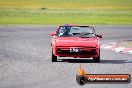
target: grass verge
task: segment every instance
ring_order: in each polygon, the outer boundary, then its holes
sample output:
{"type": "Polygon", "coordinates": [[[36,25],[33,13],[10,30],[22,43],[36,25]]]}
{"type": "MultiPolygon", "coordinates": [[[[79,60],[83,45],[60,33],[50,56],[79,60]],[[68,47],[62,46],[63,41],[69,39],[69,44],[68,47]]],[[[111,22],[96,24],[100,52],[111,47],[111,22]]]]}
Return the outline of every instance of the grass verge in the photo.
{"type": "Polygon", "coordinates": [[[71,1],[65,0],[27,0],[29,1],[23,0],[1,0],[0,3],[0,25],[17,24],[43,24],[67,24],[67,23],[74,24],[89,24],[98,25],[96,24],[103,25],[108,25],[106,24],[115,25],[131,25],[132,23],[132,0],[69,0],[71,1]]]}
{"type": "Polygon", "coordinates": [[[131,26],[132,22],[132,11],[130,10],[97,10],[48,10],[34,9],[36,10],[30,9],[0,9],[0,23],[1,25],[8,24],[63,24],[67,23],[78,24],[130,24],[131,26]]]}

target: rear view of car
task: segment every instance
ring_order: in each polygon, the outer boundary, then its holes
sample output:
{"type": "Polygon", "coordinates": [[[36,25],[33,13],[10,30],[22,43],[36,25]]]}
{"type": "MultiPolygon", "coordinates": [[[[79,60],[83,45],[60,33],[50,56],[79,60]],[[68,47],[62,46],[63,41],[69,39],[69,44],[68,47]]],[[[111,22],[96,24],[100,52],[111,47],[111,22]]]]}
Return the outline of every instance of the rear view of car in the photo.
{"type": "Polygon", "coordinates": [[[96,62],[100,62],[100,49],[99,38],[102,38],[102,35],[96,35],[94,28],[89,26],[75,26],[69,25],[67,26],[60,26],[56,31],[56,32],[51,33],[52,38],[51,42],[52,50],[52,62],[56,62],[57,61],[57,57],[66,57],[83,58],[90,58],[92,57],[95,63],[96,62]]]}

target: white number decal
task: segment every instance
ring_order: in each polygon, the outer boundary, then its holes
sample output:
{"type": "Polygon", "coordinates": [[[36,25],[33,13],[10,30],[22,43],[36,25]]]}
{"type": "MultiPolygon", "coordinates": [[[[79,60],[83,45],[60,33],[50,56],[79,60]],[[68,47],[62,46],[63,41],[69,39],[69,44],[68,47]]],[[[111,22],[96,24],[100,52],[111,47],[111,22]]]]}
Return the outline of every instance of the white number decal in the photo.
{"type": "Polygon", "coordinates": [[[77,48],[70,48],[70,52],[79,52],[79,49],[77,48]]]}

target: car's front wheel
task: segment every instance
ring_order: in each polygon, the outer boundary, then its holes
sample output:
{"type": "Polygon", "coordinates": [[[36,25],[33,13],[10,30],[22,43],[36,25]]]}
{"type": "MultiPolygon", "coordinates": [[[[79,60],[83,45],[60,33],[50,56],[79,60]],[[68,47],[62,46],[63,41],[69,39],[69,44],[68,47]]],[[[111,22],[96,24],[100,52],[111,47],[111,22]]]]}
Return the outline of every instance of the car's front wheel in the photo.
{"type": "Polygon", "coordinates": [[[94,57],[93,60],[95,62],[100,62],[100,56],[96,57],[94,57]]]}
{"type": "Polygon", "coordinates": [[[52,52],[52,62],[57,62],[57,55],[56,57],[53,53],[53,49],[52,52]]]}
{"type": "Polygon", "coordinates": [[[98,57],[93,57],[93,60],[95,63],[100,62],[100,47],[99,49],[99,53],[98,57]]]}

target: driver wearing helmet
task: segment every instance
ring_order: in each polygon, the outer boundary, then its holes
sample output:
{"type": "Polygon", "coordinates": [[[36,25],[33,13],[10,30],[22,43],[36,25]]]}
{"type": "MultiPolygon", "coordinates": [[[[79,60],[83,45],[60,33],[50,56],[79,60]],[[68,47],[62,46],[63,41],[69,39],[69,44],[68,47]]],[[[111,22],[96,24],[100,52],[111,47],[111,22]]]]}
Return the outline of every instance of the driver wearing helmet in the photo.
{"type": "Polygon", "coordinates": [[[70,31],[70,28],[72,28],[68,26],[64,26],[62,29],[62,32],[58,35],[61,36],[68,36],[70,31]]]}

